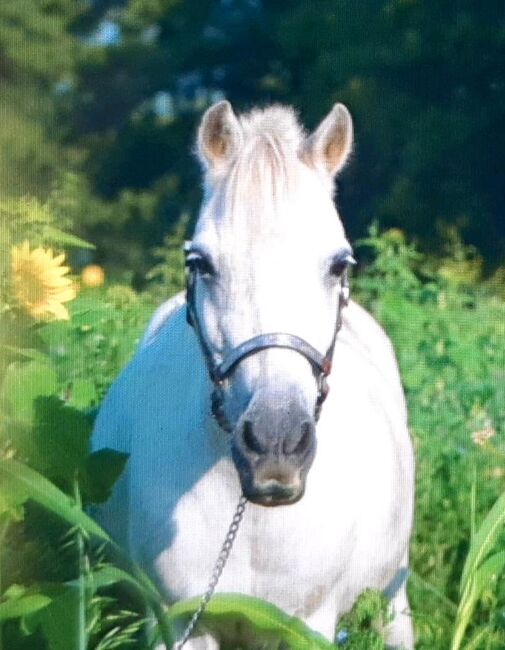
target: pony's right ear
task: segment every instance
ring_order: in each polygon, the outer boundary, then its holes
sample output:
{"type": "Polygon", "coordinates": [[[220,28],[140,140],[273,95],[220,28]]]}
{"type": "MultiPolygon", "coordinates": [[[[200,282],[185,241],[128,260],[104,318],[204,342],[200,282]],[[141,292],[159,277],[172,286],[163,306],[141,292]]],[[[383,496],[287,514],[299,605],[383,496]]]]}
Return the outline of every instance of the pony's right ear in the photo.
{"type": "Polygon", "coordinates": [[[204,114],[198,132],[198,139],[197,143],[200,160],[209,171],[218,171],[226,167],[236,154],[242,139],[242,134],[240,125],[229,102],[225,100],[212,105],[204,114]]]}

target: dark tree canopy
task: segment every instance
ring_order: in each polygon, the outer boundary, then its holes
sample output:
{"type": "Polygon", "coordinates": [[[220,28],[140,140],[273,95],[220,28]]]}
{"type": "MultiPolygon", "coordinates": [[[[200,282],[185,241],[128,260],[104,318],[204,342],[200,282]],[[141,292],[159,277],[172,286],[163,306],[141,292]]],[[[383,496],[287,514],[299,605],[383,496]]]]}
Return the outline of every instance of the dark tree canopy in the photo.
{"type": "Polygon", "coordinates": [[[71,73],[63,74],[53,98],[57,109],[58,143],[74,156],[94,216],[82,215],[81,230],[100,244],[103,259],[120,266],[143,265],[147,253],[185,212],[194,218],[200,195],[198,168],[191,152],[195,128],[203,109],[225,95],[239,111],[256,104],[279,102],[293,104],[311,129],[336,100],[348,104],[357,127],[354,159],[339,181],[339,199],[342,215],[352,238],[361,235],[374,218],[384,226],[400,227],[432,251],[441,246],[444,224],[457,226],[466,242],[476,245],[492,267],[501,261],[505,246],[504,192],[505,106],[505,13],[501,0],[421,3],[415,0],[135,0],[121,2],[101,1],[70,4],[48,0],[39,4],[67,14],[62,33],[79,45],[72,52],[71,73]],[[111,243],[123,237],[131,240],[123,249],[111,243]]]}

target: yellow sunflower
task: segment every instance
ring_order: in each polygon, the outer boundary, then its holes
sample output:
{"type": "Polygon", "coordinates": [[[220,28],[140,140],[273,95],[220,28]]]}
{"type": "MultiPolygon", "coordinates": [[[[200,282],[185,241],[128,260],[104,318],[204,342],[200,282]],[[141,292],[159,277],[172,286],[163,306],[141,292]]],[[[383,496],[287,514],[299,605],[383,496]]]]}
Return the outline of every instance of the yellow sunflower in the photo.
{"type": "Polygon", "coordinates": [[[28,240],[17,246],[13,246],[11,250],[11,262],[12,282],[15,296],[20,306],[33,318],[39,320],[69,320],[69,314],[63,303],[74,299],[76,295],[76,287],[70,278],[64,276],[70,271],[69,267],[63,265],[65,254],[54,256],[52,249],[44,249],[40,247],[30,251],[30,246],[28,240]]]}

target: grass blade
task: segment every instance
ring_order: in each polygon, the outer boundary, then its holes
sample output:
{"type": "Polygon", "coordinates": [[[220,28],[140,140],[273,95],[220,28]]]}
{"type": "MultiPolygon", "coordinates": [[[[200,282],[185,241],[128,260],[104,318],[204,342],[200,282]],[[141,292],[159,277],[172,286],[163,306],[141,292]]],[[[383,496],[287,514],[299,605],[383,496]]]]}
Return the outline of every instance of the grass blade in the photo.
{"type": "Polygon", "coordinates": [[[467,628],[469,624],[476,605],[485,588],[490,584],[491,580],[502,572],[505,566],[505,551],[501,551],[486,559],[479,568],[474,571],[469,580],[461,598],[455,622],[453,638],[451,646],[451,650],[459,650],[467,628]]]}
{"type": "Polygon", "coordinates": [[[473,538],[468,555],[466,559],[462,574],[460,585],[460,594],[463,594],[469,579],[495,544],[501,531],[501,527],[505,524],[505,493],[503,493],[495,503],[487,515],[473,538]]]}

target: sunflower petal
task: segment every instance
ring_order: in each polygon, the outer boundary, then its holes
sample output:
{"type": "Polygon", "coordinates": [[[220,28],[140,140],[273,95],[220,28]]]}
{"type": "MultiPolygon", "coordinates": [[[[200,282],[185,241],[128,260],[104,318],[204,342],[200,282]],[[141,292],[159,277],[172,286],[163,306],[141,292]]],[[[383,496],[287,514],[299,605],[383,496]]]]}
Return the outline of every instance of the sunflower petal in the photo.
{"type": "Polygon", "coordinates": [[[60,320],[69,320],[69,313],[67,309],[62,304],[58,302],[53,302],[55,303],[50,303],[47,307],[48,312],[54,315],[55,319],[60,320]]]}

